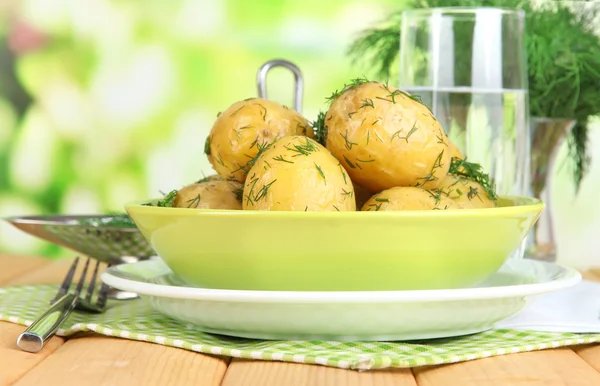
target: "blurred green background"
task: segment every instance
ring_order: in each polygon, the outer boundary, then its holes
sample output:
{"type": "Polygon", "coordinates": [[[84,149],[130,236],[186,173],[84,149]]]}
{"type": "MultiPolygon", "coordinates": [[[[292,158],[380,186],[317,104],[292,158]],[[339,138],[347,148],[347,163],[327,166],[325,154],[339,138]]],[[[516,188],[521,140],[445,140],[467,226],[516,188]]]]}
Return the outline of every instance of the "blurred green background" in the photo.
{"type": "MultiPolygon", "coordinates": [[[[277,58],[290,60],[301,68],[305,81],[303,114],[312,121],[330,93],[349,79],[361,75],[361,69],[352,66],[346,55],[346,49],[358,31],[371,25],[402,5],[402,0],[355,1],[351,0],[269,0],[257,1],[235,0],[119,0],[4,0],[0,7],[0,216],[53,213],[92,213],[122,210],[124,202],[159,196],[161,191],[169,191],[213,172],[203,153],[204,141],[218,112],[241,99],[256,96],[256,72],[264,62],[277,58]]],[[[559,260],[578,266],[600,264],[600,211],[595,194],[600,187],[600,140],[597,129],[592,129],[592,162],[590,173],[576,198],[568,168],[558,168],[552,187],[559,246],[559,260]]],[[[40,254],[55,258],[73,253],[35,239],[2,222],[0,226],[0,253],[40,254]]],[[[292,106],[293,76],[284,70],[276,69],[268,74],[268,97],[292,106]]],[[[564,146],[560,153],[559,166],[567,154],[564,146]]]]}

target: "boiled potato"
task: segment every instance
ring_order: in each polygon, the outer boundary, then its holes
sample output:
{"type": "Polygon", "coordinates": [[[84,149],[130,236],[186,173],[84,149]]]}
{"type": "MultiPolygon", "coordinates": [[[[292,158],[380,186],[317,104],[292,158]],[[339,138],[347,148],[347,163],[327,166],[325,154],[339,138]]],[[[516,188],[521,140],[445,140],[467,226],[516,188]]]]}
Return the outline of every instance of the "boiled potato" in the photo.
{"type": "Polygon", "coordinates": [[[257,157],[249,173],[244,186],[243,197],[243,210],[296,211],[356,211],[356,205],[353,186],[349,176],[337,159],[325,148],[315,141],[305,136],[289,136],[279,139],[257,157]]]}
{"type": "Polygon", "coordinates": [[[362,207],[362,211],[398,211],[421,210],[441,210],[457,208],[456,203],[438,190],[427,190],[415,187],[396,187],[382,191],[370,198],[362,207]]]}
{"type": "Polygon", "coordinates": [[[479,208],[488,208],[496,206],[496,201],[490,198],[483,186],[479,183],[465,177],[453,175],[448,175],[442,182],[439,189],[448,197],[454,201],[458,207],[462,209],[479,208]]]}
{"type": "Polygon", "coordinates": [[[436,188],[447,173],[450,165],[450,151],[447,137],[442,127],[426,106],[414,99],[408,94],[386,84],[375,82],[365,82],[347,87],[333,101],[327,113],[324,121],[327,131],[326,145],[347,170],[353,181],[371,191],[376,192],[399,186],[408,186],[436,188]]]}
{"type": "Polygon", "coordinates": [[[308,121],[297,112],[270,100],[255,98],[235,103],[218,116],[205,143],[205,152],[214,169],[218,174],[226,179],[233,179],[244,183],[250,164],[249,163],[257,154],[260,148],[268,145],[278,138],[289,135],[305,135],[311,137],[315,135],[308,121]]]}
{"type": "Polygon", "coordinates": [[[173,202],[173,206],[181,208],[210,209],[225,209],[242,210],[241,200],[242,184],[236,181],[212,180],[203,182],[195,183],[184,187],[178,191],[173,202]]]}

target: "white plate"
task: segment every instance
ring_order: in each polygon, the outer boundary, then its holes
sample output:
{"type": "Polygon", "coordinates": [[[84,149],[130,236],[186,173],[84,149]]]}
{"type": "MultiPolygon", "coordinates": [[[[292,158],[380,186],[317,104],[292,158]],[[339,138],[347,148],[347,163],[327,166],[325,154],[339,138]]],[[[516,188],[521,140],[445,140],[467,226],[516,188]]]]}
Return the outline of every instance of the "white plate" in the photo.
{"type": "Polygon", "coordinates": [[[296,340],[340,340],[344,341],[409,340],[447,337],[475,333],[490,329],[496,322],[518,313],[534,296],[573,286],[581,280],[581,275],[574,269],[532,260],[510,260],[497,272],[476,288],[445,290],[349,292],[291,292],[220,290],[191,287],[175,276],[160,259],[113,266],[102,273],[102,281],[120,290],[135,292],[148,299],[157,310],[171,317],[196,326],[202,331],[246,338],[296,340]]]}

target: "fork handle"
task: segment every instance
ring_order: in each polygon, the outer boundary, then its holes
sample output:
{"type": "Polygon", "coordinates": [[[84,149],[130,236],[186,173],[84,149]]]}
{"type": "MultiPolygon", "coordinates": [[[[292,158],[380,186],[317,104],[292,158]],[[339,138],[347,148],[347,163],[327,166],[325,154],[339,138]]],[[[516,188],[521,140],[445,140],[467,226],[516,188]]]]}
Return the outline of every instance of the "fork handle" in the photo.
{"type": "Polygon", "coordinates": [[[56,332],[61,324],[65,321],[76,306],[78,298],[72,294],[65,294],[53,303],[48,310],[38,317],[17,339],[17,345],[21,350],[34,353],[40,352],[46,343],[56,332]]]}

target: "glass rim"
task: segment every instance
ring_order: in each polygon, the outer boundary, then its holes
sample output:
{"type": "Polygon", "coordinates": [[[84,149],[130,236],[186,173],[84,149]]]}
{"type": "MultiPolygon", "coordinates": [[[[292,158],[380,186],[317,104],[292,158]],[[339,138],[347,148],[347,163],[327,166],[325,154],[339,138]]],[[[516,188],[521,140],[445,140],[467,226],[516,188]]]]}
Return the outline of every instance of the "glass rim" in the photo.
{"type": "Polygon", "coordinates": [[[516,16],[520,18],[525,18],[525,11],[520,9],[504,7],[476,6],[458,6],[454,7],[450,6],[451,7],[436,7],[426,8],[410,9],[402,11],[402,17],[408,15],[413,16],[429,17],[435,14],[446,15],[473,15],[480,10],[486,10],[495,11],[499,14],[504,15],[516,16]]]}

